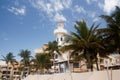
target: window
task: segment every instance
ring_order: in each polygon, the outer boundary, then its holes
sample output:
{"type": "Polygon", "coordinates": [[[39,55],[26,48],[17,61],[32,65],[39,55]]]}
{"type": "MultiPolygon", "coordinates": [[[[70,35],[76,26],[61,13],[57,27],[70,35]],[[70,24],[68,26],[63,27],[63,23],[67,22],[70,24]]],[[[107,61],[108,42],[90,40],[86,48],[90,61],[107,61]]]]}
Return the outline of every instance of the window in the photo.
{"type": "Polygon", "coordinates": [[[73,67],[75,68],[79,68],[79,63],[73,63],[73,67]]]}
{"type": "Polygon", "coordinates": [[[56,55],[55,53],[54,58],[57,59],[58,57],[57,53],[56,55]]]}
{"type": "Polygon", "coordinates": [[[8,78],[10,78],[10,76],[5,76],[8,78]]]}
{"type": "Polygon", "coordinates": [[[19,72],[14,72],[14,75],[19,75],[19,72]]]}
{"type": "Polygon", "coordinates": [[[11,68],[12,67],[9,67],[9,71],[11,68]]]}
{"type": "Polygon", "coordinates": [[[10,74],[10,71],[3,71],[2,74],[10,74]]]}
{"type": "Polygon", "coordinates": [[[63,40],[62,36],[61,38],[61,42],[63,40]]]}
{"type": "Polygon", "coordinates": [[[2,74],[6,74],[8,72],[4,71],[3,70],[2,74]]]}
{"type": "Polygon", "coordinates": [[[60,38],[57,38],[57,43],[59,39],[60,38]]]}
{"type": "Polygon", "coordinates": [[[63,37],[61,37],[61,41],[63,41],[63,37]]]}
{"type": "Polygon", "coordinates": [[[9,74],[10,74],[10,71],[6,72],[9,74]]]}
{"type": "Polygon", "coordinates": [[[17,68],[14,68],[14,70],[17,70],[17,68]]]}
{"type": "Polygon", "coordinates": [[[25,71],[29,70],[27,69],[29,68],[25,68],[25,71]]]}

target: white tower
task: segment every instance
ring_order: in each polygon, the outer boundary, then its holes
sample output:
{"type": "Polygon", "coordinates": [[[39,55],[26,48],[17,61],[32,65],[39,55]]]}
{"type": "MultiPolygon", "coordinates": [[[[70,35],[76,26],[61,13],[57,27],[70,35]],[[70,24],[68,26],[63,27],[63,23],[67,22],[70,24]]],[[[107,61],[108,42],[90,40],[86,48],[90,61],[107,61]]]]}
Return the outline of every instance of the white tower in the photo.
{"type": "Polygon", "coordinates": [[[67,32],[64,28],[64,23],[62,22],[58,22],[57,29],[54,30],[54,34],[56,37],[56,41],[57,41],[59,46],[62,46],[65,40],[65,36],[67,35],[67,32]]]}
{"type": "MultiPolygon", "coordinates": [[[[64,23],[62,22],[58,22],[57,27],[58,28],[54,30],[54,34],[56,37],[56,41],[58,42],[58,46],[64,46],[65,39],[67,35],[67,31],[68,30],[64,29],[64,23]]],[[[61,72],[65,72],[70,71],[68,65],[68,61],[67,63],[68,59],[68,55],[70,55],[66,52],[62,53],[62,55],[60,55],[56,53],[54,54],[58,55],[57,59],[56,57],[55,60],[58,64],[58,65],[59,69],[58,67],[60,73],[61,72]],[[61,64],[61,62],[62,62],[62,63],[61,64]]]]}

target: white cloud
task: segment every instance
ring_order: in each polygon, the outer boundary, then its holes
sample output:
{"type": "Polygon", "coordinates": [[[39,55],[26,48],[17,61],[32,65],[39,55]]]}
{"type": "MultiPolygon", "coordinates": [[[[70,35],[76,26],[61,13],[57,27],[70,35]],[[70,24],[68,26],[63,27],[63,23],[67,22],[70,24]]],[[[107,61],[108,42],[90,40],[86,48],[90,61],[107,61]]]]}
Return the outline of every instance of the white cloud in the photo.
{"type": "Polygon", "coordinates": [[[26,11],[26,9],[24,5],[23,7],[19,8],[12,7],[8,8],[8,12],[9,11],[15,14],[16,15],[25,15],[26,11]]]}
{"type": "Polygon", "coordinates": [[[43,11],[47,14],[50,19],[50,20],[55,19],[52,21],[60,20],[55,17],[58,16],[62,16],[60,17],[61,19],[66,21],[66,18],[63,16],[62,11],[66,9],[70,8],[70,7],[72,3],[72,1],[70,0],[48,0],[47,2],[43,0],[29,0],[30,4],[35,8],[41,11],[43,11]]]}
{"type": "Polygon", "coordinates": [[[97,2],[99,0],[86,0],[87,3],[90,4],[93,2],[97,2]]]}
{"type": "Polygon", "coordinates": [[[97,17],[93,19],[93,22],[95,22],[99,21],[99,18],[97,17]]]}
{"type": "Polygon", "coordinates": [[[46,9],[44,10],[48,13],[46,14],[53,15],[51,14],[55,11],[52,9],[52,5],[48,3],[47,5],[46,3],[46,9]]]}
{"type": "Polygon", "coordinates": [[[92,11],[88,11],[87,13],[89,18],[94,22],[95,22],[99,21],[99,17],[98,17],[96,12],[92,11]]]}
{"type": "Polygon", "coordinates": [[[74,8],[75,11],[79,13],[86,13],[85,9],[83,7],[76,5],[74,8]]]}
{"type": "Polygon", "coordinates": [[[88,17],[93,18],[97,17],[96,16],[96,12],[90,11],[87,12],[88,16],[88,17]]]}
{"type": "Polygon", "coordinates": [[[104,0],[103,9],[103,11],[107,13],[108,14],[110,14],[115,8],[115,6],[119,6],[120,8],[120,0],[104,0]]]}
{"type": "Polygon", "coordinates": [[[93,13],[92,11],[91,16],[93,19],[96,15],[96,13],[94,12],[93,13]]]}
{"type": "Polygon", "coordinates": [[[43,11],[47,13],[48,15],[52,15],[53,11],[54,13],[53,5],[50,3],[46,3],[42,0],[29,0],[30,4],[35,8],[41,11],[43,11]]]}
{"type": "Polygon", "coordinates": [[[87,3],[90,4],[90,0],[86,0],[87,3]]]}
{"type": "Polygon", "coordinates": [[[63,4],[65,8],[70,8],[72,3],[72,0],[62,0],[62,4],[63,4]]]}
{"type": "Polygon", "coordinates": [[[17,7],[19,5],[19,1],[18,0],[14,0],[14,3],[17,7]]]}
{"type": "Polygon", "coordinates": [[[98,2],[98,7],[101,9],[103,9],[103,5],[104,6],[101,2],[98,2]]]}
{"type": "Polygon", "coordinates": [[[62,14],[56,13],[54,17],[54,21],[56,22],[61,21],[66,21],[66,19],[62,14]]]}
{"type": "Polygon", "coordinates": [[[52,5],[49,3],[45,3],[44,0],[29,0],[30,3],[34,8],[46,11],[47,7],[50,7],[52,5]]]}
{"type": "Polygon", "coordinates": [[[51,0],[51,4],[52,4],[55,11],[59,11],[64,9],[64,7],[61,1],[59,0],[51,0]]]}
{"type": "Polygon", "coordinates": [[[8,41],[10,39],[7,38],[3,38],[4,41],[8,41]]]}

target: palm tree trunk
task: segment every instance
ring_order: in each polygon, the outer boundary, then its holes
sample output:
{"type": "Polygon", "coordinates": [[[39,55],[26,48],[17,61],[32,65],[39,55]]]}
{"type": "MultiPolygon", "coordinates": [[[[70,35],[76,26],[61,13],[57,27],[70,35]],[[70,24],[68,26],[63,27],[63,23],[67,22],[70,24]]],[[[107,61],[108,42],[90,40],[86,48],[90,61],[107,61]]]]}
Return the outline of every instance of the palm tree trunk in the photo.
{"type": "Polygon", "coordinates": [[[10,76],[10,80],[13,80],[13,77],[14,73],[13,72],[14,66],[12,66],[11,75],[10,76]]]}
{"type": "Polygon", "coordinates": [[[7,78],[9,66],[7,62],[7,69],[6,80],[7,78]]]}
{"type": "Polygon", "coordinates": [[[91,58],[90,60],[90,68],[92,72],[93,70],[93,64],[91,58]]]}
{"type": "Polygon", "coordinates": [[[86,54],[86,56],[88,64],[87,66],[89,70],[90,69],[92,72],[93,70],[93,68],[92,61],[89,54],[86,54]]]}
{"type": "MultiPolygon", "coordinates": [[[[87,52],[87,50],[84,50],[84,53],[88,64],[87,65],[88,70],[91,69],[91,64],[90,56],[87,52]]],[[[93,70],[91,70],[91,71],[92,71],[93,70]]]]}
{"type": "Polygon", "coordinates": [[[23,80],[23,71],[21,71],[21,77],[23,80]]]}
{"type": "Polygon", "coordinates": [[[27,74],[26,78],[30,73],[31,71],[30,66],[29,64],[27,74]]]}
{"type": "Polygon", "coordinates": [[[96,57],[95,63],[96,61],[96,67],[99,72],[98,62],[98,58],[96,57]]]}

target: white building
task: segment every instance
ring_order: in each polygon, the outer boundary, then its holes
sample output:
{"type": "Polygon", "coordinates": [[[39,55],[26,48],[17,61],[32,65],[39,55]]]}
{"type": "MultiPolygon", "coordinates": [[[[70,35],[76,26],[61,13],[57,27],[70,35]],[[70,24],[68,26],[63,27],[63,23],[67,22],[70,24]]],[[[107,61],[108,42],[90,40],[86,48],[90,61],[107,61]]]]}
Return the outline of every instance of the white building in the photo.
{"type": "MultiPolygon", "coordinates": [[[[69,68],[68,59],[69,61],[69,52],[62,53],[61,55],[57,54],[57,52],[53,52],[55,53],[55,57],[53,58],[55,58],[55,62],[56,66],[57,67],[59,72],[66,72],[70,71],[69,68]]],[[[68,30],[64,29],[64,22],[58,22],[57,29],[54,30],[54,34],[56,38],[57,43],[58,41],[58,46],[64,46],[66,37],[67,35],[67,31],[68,30]]]]}

